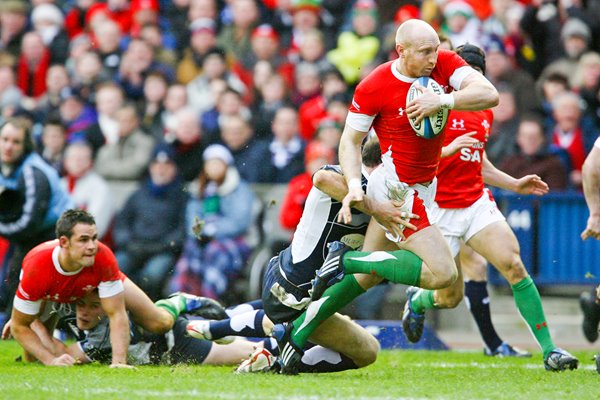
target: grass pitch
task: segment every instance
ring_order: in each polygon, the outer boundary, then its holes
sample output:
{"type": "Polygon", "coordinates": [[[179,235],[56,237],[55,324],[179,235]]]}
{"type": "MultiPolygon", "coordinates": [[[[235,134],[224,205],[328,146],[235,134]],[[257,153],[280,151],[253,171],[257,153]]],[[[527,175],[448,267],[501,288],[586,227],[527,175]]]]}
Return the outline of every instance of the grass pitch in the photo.
{"type": "Polygon", "coordinates": [[[0,396],[4,399],[161,399],[165,398],[190,399],[281,399],[287,400],[332,398],[343,399],[542,399],[600,399],[600,379],[591,360],[593,353],[576,353],[581,362],[579,370],[560,373],[549,373],[544,370],[539,352],[530,359],[502,359],[485,357],[479,353],[415,351],[383,351],[375,364],[364,369],[332,374],[305,374],[298,376],[287,376],[264,374],[234,375],[231,367],[191,366],[139,367],[137,371],[114,370],[98,364],[68,368],[47,367],[14,362],[21,350],[14,341],[0,343],[0,396]]]}

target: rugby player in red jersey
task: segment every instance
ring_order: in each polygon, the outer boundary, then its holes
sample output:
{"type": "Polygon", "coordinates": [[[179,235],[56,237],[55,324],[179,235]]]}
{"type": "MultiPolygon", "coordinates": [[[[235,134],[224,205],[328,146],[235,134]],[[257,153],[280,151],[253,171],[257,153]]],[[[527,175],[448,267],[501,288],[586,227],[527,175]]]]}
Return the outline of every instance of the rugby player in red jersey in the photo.
{"type": "Polygon", "coordinates": [[[32,329],[32,323],[41,318],[52,329],[52,323],[49,316],[55,304],[73,303],[97,287],[103,310],[109,318],[112,349],[112,367],[127,367],[127,350],[129,343],[129,320],[125,309],[130,311],[134,322],[151,333],[164,333],[171,329],[179,313],[192,311],[206,306],[212,307],[214,302],[204,298],[180,294],[154,304],[144,292],[120,272],[114,255],[110,249],[99,241],[94,219],[88,212],[80,210],[66,210],[55,225],[58,239],[41,244],[30,251],[23,261],[21,280],[15,297],[11,318],[3,330],[3,339],[11,334],[24,349],[27,360],[38,360],[46,365],[72,366],[76,361],[69,354],[53,354],[45,347],[32,329]]]}
{"type": "Polygon", "coordinates": [[[419,138],[411,127],[408,118],[416,118],[417,122],[437,112],[443,107],[464,110],[480,110],[494,107],[498,101],[498,93],[491,83],[453,52],[439,48],[440,42],[438,35],[430,25],[420,20],[408,20],[399,27],[396,34],[396,48],[399,58],[379,66],[357,86],[340,144],[339,157],[349,191],[344,200],[340,218],[346,223],[352,220],[350,206],[364,201],[364,193],[360,184],[361,169],[360,145],[370,129],[374,130],[380,141],[383,158],[383,166],[374,171],[370,178],[367,193],[379,201],[391,199],[404,201],[403,211],[416,214],[421,218],[411,221],[417,229],[403,231],[402,227],[387,232],[372,219],[362,248],[367,252],[350,252],[343,246],[330,247],[329,254],[313,285],[313,301],[305,313],[292,323],[284,327],[276,326],[274,332],[282,349],[283,373],[294,373],[304,345],[316,327],[336,311],[384,278],[394,282],[432,289],[448,287],[457,279],[457,269],[446,241],[437,227],[431,225],[426,210],[434,201],[436,183],[435,176],[441,153],[443,134],[433,139],[419,138]],[[411,84],[420,76],[430,76],[443,87],[454,92],[438,95],[428,91],[407,105],[406,96],[411,84]],[[339,282],[324,291],[337,275],[339,282]],[[393,252],[375,251],[399,249],[393,252]]]}
{"type": "MultiPolygon", "coordinates": [[[[492,110],[477,111],[452,111],[449,116],[442,155],[447,157],[442,158],[437,174],[438,186],[434,205],[429,209],[432,222],[437,225],[448,242],[453,256],[458,256],[462,241],[493,264],[511,285],[518,310],[530,328],[543,353],[544,363],[547,370],[558,371],[577,368],[578,360],[566,351],[556,347],[551,337],[538,290],[526,270],[520,255],[519,243],[484,183],[521,194],[545,195],[548,191],[548,186],[538,175],[529,175],[516,179],[494,167],[486,157],[485,148],[493,120],[492,110]]],[[[403,329],[410,342],[418,342],[423,331],[424,313],[425,309],[455,308],[464,297],[464,284],[461,274],[461,269],[457,259],[459,278],[449,287],[435,290],[419,289],[412,287],[407,290],[408,299],[403,313],[403,329]]],[[[475,45],[465,44],[455,51],[480,73],[485,73],[485,53],[475,45]]],[[[506,355],[518,355],[518,351],[503,343],[496,334],[493,343],[489,348],[489,352],[502,351],[506,355]]],[[[480,300],[475,306],[480,306],[487,294],[484,282],[479,282],[480,300]]],[[[487,262],[481,266],[484,277],[487,262]]]]}

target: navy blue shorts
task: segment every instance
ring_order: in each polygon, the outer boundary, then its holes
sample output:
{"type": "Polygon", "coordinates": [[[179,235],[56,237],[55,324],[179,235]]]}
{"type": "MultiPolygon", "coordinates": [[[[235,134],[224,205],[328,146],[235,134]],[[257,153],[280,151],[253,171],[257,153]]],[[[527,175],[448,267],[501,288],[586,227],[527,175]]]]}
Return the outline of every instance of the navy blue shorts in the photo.
{"type": "Polygon", "coordinates": [[[279,267],[279,257],[276,256],[271,259],[265,272],[263,283],[263,289],[262,293],[263,307],[266,314],[274,323],[280,323],[293,321],[304,312],[304,308],[300,309],[292,307],[283,303],[281,299],[276,296],[272,291],[274,286],[279,286],[280,292],[283,290],[288,294],[292,296],[299,302],[303,299],[309,298],[308,290],[302,289],[288,281],[282,274],[279,267]]]}

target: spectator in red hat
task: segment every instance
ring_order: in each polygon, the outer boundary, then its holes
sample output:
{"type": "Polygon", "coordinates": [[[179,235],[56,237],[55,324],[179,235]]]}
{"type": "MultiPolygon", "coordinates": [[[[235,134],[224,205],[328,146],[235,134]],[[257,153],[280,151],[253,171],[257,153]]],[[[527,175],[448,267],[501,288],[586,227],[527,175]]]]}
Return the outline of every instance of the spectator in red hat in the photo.
{"type": "Polygon", "coordinates": [[[288,189],[284,198],[280,211],[280,223],[284,229],[295,229],[299,222],[303,212],[305,203],[312,186],[312,177],[315,172],[325,165],[334,163],[335,153],[327,146],[315,140],[307,146],[305,153],[305,171],[291,179],[288,185],[288,189]]]}
{"type": "Polygon", "coordinates": [[[294,66],[281,55],[279,44],[279,35],[271,25],[263,24],[254,29],[251,36],[251,45],[252,51],[238,58],[232,67],[232,71],[237,74],[247,87],[254,88],[253,75],[254,69],[257,63],[261,61],[267,61],[271,66],[276,74],[280,74],[286,81],[291,86],[293,79],[294,66]]]}
{"type": "Polygon", "coordinates": [[[132,11],[128,0],[107,0],[106,2],[96,3],[89,7],[88,11],[86,14],[86,25],[93,27],[97,21],[102,21],[108,19],[116,22],[119,26],[122,32],[130,32],[133,21],[132,11]]]}

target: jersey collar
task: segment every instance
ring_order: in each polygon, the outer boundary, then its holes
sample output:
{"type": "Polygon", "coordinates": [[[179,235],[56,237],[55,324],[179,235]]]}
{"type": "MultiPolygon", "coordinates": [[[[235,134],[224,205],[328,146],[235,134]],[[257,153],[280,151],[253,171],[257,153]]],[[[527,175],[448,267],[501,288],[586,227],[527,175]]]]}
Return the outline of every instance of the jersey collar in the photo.
{"type": "Polygon", "coordinates": [[[390,64],[392,74],[399,80],[403,82],[410,83],[414,82],[417,78],[412,78],[404,75],[400,73],[397,67],[400,59],[396,59],[395,61],[390,64]]]}
{"type": "Polygon", "coordinates": [[[75,271],[69,272],[65,271],[60,265],[59,260],[60,246],[56,246],[53,250],[52,255],[52,259],[54,266],[58,273],[65,276],[70,276],[78,274],[83,268],[81,268],[75,271]]]}

